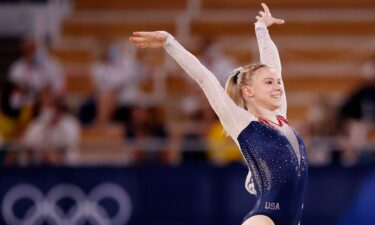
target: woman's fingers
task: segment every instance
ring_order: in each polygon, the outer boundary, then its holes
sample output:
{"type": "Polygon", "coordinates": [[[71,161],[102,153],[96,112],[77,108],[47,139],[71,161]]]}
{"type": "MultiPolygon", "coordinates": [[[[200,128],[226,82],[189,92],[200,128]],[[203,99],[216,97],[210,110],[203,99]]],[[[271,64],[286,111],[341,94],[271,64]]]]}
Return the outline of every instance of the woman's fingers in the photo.
{"type": "Polygon", "coordinates": [[[137,32],[133,32],[133,36],[138,37],[142,37],[144,32],[138,31],[137,32]]]}
{"type": "Polygon", "coordinates": [[[274,23],[279,24],[283,24],[286,22],[282,19],[274,19],[274,23]]]}
{"type": "Polygon", "coordinates": [[[143,37],[130,37],[129,39],[131,43],[136,44],[137,44],[141,43],[145,41],[145,38],[143,37]]]}
{"type": "Polygon", "coordinates": [[[262,11],[259,11],[259,13],[262,17],[266,16],[266,13],[262,11]]]}
{"type": "Polygon", "coordinates": [[[153,35],[151,34],[155,32],[138,31],[134,32],[133,31],[133,35],[137,37],[146,37],[144,38],[149,37],[153,35]]]}
{"type": "Polygon", "coordinates": [[[273,18],[268,7],[265,3],[260,4],[262,5],[264,11],[259,11],[259,15],[257,16],[256,17],[257,20],[262,20],[269,26],[273,24],[284,24],[285,22],[285,21],[281,19],[273,18]]]}
{"type": "Polygon", "coordinates": [[[133,36],[129,37],[129,42],[135,45],[136,47],[141,48],[157,48],[162,47],[164,43],[166,40],[166,35],[162,35],[164,34],[161,32],[156,31],[150,32],[140,31],[136,31],[138,32],[133,32],[133,36]]]}
{"type": "MultiPolygon", "coordinates": [[[[143,41],[164,41],[165,37],[159,32],[147,32],[143,31],[141,32],[133,32],[134,37],[140,38],[144,38],[143,39],[143,41]]],[[[134,39],[137,40],[142,40],[142,39],[134,39]]]]}
{"type": "Polygon", "coordinates": [[[270,15],[271,14],[269,9],[267,5],[265,3],[261,3],[261,4],[263,8],[265,13],[270,15]]]}

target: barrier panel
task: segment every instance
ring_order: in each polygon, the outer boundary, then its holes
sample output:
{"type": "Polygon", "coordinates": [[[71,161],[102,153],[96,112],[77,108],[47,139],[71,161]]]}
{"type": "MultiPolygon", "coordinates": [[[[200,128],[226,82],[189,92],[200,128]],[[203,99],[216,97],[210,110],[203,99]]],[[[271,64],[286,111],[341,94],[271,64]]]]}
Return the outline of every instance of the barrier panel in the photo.
{"type": "MultiPolygon", "coordinates": [[[[16,225],[21,224],[64,224],[139,225],[240,225],[242,220],[251,209],[255,201],[255,197],[247,193],[244,187],[244,182],[247,172],[245,166],[239,164],[235,164],[224,167],[216,167],[204,164],[194,163],[175,167],[152,166],[136,167],[85,167],[81,168],[61,167],[2,168],[0,175],[0,197],[1,209],[0,224],[16,225]]],[[[369,167],[344,168],[338,167],[310,168],[309,173],[309,180],[302,222],[303,225],[353,224],[360,225],[370,225],[375,224],[375,166],[369,167]]]]}

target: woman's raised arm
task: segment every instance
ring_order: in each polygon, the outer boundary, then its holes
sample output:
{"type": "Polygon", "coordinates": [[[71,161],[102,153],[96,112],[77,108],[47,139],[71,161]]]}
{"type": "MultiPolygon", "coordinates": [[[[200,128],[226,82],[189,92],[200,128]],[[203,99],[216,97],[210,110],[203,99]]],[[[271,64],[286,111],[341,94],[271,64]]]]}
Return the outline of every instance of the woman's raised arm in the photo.
{"type": "Polygon", "coordinates": [[[130,37],[130,42],[135,44],[137,47],[144,48],[150,47],[151,48],[163,47],[167,52],[200,86],[209,100],[211,106],[219,118],[224,128],[237,143],[237,138],[239,134],[255,117],[244,109],[236,105],[227,94],[217,79],[207,68],[202,65],[198,59],[178,43],[172,35],[164,31],[156,31],[154,32],[134,32],[134,37],[130,37]]]}
{"type": "MultiPolygon", "coordinates": [[[[255,31],[259,50],[260,56],[260,62],[267,65],[272,69],[275,70],[276,74],[282,78],[281,75],[282,71],[280,58],[278,50],[275,44],[272,40],[270,36],[267,28],[273,24],[284,24],[284,20],[275,18],[271,15],[270,11],[266,4],[262,3],[262,6],[264,11],[260,11],[258,16],[256,16],[257,21],[255,24],[255,31]]],[[[285,89],[280,109],[281,114],[286,118],[287,105],[285,89]]],[[[284,89],[284,84],[282,88],[284,89]]]]}

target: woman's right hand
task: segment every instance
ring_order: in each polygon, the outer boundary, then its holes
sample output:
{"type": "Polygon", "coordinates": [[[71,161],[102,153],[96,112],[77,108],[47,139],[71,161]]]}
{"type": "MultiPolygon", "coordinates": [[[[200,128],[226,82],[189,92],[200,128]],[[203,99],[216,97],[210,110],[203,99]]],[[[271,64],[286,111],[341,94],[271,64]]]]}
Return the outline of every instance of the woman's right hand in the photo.
{"type": "Polygon", "coordinates": [[[264,11],[260,11],[258,16],[256,16],[257,21],[261,21],[265,23],[267,27],[271,26],[273,24],[283,24],[286,22],[282,19],[279,19],[275,18],[272,16],[268,7],[265,3],[261,3],[262,6],[264,11]]]}
{"type": "Polygon", "coordinates": [[[133,32],[133,36],[129,38],[129,41],[137,46],[137,47],[142,48],[158,48],[163,46],[167,39],[169,34],[168,33],[164,31],[159,31],[147,32],[141,31],[143,32],[133,32]]]}

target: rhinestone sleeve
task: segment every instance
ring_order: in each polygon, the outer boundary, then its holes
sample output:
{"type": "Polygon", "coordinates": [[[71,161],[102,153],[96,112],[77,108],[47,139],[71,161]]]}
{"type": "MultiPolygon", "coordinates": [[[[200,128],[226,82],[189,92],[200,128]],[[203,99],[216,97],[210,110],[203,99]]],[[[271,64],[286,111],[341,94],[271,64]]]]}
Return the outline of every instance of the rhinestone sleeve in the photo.
{"type": "Polygon", "coordinates": [[[236,105],[228,95],[217,79],[206,67],[201,64],[199,60],[176,41],[172,35],[168,34],[168,37],[164,47],[167,52],[187,73],[187,74],[197,82],[204,92],[211,106],[220,119],[220,121],[224,128],[236,143],[238,144],[237,138],[239,134],[255,117],[244,109],[236,105]]]}

